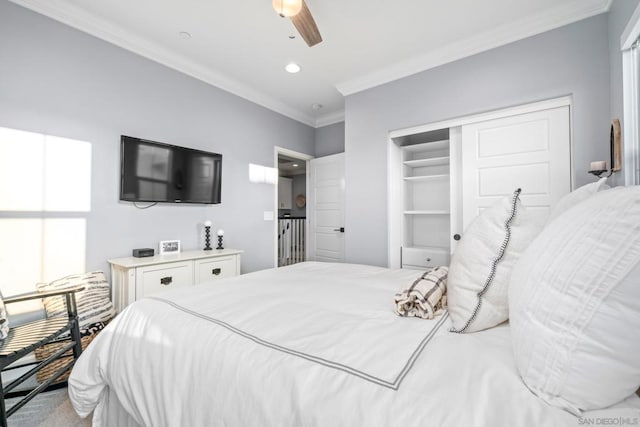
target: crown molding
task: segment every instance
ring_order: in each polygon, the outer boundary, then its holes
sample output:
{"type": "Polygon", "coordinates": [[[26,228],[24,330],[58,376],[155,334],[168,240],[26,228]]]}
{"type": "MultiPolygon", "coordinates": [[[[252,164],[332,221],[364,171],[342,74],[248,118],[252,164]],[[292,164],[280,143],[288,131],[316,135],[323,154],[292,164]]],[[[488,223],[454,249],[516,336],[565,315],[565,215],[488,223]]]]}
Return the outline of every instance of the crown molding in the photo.
{"type": "Polygon", "coordinates": [[[66,2],[58,0],[9,0],[14,3],[67,25],[163,65],[202,81],[261,106],[312,127],[316,127],[316,119],[262,92],[256,90],[236,80],[215,72],[196,62],[171,52],[154,43],[150,43],[119,27],[74,9],[66,2]]]}
{"type": "Polygon", "coordinates": [[[331,112],[317,118],[315,122],[315,127],[318,128],[345,121],[345,113],[344,109],[339,111],[331,112]]]}
{"type": "Polygon", "coordinates": [[[336,84],[336,88],[344,97],[448,63],[504,45],[579,21],[608,11],[612,0],[598,0],[594,1],[576,0],[572,3],[561,5],[538,15],[509,23],[489,31],[439,48],[424,55],[405,60],[357,78],[336,84]]]}

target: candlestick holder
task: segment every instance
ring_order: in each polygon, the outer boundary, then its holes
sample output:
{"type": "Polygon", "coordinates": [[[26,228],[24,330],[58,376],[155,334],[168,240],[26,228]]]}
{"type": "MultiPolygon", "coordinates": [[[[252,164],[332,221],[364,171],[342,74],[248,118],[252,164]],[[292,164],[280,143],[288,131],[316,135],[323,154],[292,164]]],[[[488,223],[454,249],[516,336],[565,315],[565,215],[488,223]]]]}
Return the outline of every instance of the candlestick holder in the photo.
{"type": "Polygon", "coordinates": [[[218,240],[218,244],[216,248],[217,250],[221,250],[224,249],[223,244],[223,236],[221,235],[219,235],[217,236],[218,240]]]}
{"type": "Polygon", "coordinates": [[[205,245],[204,250],[212,250],[210,239],[210,231],[211,227],[209,226],[205,226],[205,245]]]}

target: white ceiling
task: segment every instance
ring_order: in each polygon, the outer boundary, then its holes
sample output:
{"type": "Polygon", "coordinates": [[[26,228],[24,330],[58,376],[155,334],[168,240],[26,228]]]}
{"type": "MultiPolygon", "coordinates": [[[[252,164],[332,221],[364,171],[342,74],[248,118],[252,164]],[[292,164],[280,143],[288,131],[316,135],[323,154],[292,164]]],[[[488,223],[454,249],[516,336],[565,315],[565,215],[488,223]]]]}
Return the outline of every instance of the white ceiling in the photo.
{"type": "Polygon", "coordinates": [[[159,0],[10,0],[19,4],[252,101],[311,126],[322,126],[344,119],[344,96],[461,58],[607,11],[612,0],[326,0],[306,0],[324,39],[321,43],[309,49],[288,19],[280,18],[273,9],[270,0],[159,0]],[[303,70],[295,75],[284,72],[284,66],[295,61],[303,70]],[[180,32],[190,32],[191,39],[180,38],[180,32]],[[312,104],[322,104],[322,108],[315,110],[312,104]]]}

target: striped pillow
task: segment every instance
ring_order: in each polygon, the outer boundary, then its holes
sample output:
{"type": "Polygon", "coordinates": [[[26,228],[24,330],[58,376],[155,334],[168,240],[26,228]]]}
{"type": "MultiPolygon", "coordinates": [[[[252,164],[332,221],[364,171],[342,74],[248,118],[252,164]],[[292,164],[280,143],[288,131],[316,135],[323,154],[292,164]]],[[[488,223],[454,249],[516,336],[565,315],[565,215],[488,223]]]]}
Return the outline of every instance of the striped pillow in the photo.
{"type": "MultiPolygon", "coordinates": [[[[78,313],[80,329],[86,329],[95,323],[108,321],[116,314],[110,298],[110,286],[101,270],[80,275],[72,275],[54,281],[48,284],[37,284],[37,291],[61,290],[83,285],[85,289],[75,294],[76,302],[78,313]]],[[[44,298],[44,305],[48,317],[67,315],[65,296],[56,296],[54,297],[44,298]]]]}
{"type": "Polygon", "coordinates": [[[0,340],[4,340],[7,336],[9,332],[9,323],[6,309],[1,292],[0,294],[0,340]]]}

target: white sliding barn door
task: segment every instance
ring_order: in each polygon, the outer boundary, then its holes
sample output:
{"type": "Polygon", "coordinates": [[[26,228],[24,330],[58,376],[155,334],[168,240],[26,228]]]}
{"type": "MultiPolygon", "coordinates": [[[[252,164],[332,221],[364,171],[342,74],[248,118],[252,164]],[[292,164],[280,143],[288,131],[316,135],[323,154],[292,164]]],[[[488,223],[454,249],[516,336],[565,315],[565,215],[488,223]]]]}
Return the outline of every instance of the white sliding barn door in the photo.
{"type": "Polygon", "coordinates": [[[571,189],[570,125],[569,106],[555,108],[486,121],[462,126],[462,181],[463,203],[463,228],[465,229],[481,210],[492,205],[497,199],[510,194],[517,188],[523,189],[521,199],[524,205],[544,213],[571,189]]]}
{"type": "Polygon", "coordinates": [[[310,160],[309,177],[310,181],[309,186],[310,196],[308,201],[309,215],[309,233],[308,260],[317,261],[344,262],[344,201],[345,188],[344,171],[344,153],[333,155],[310,160]]]}

